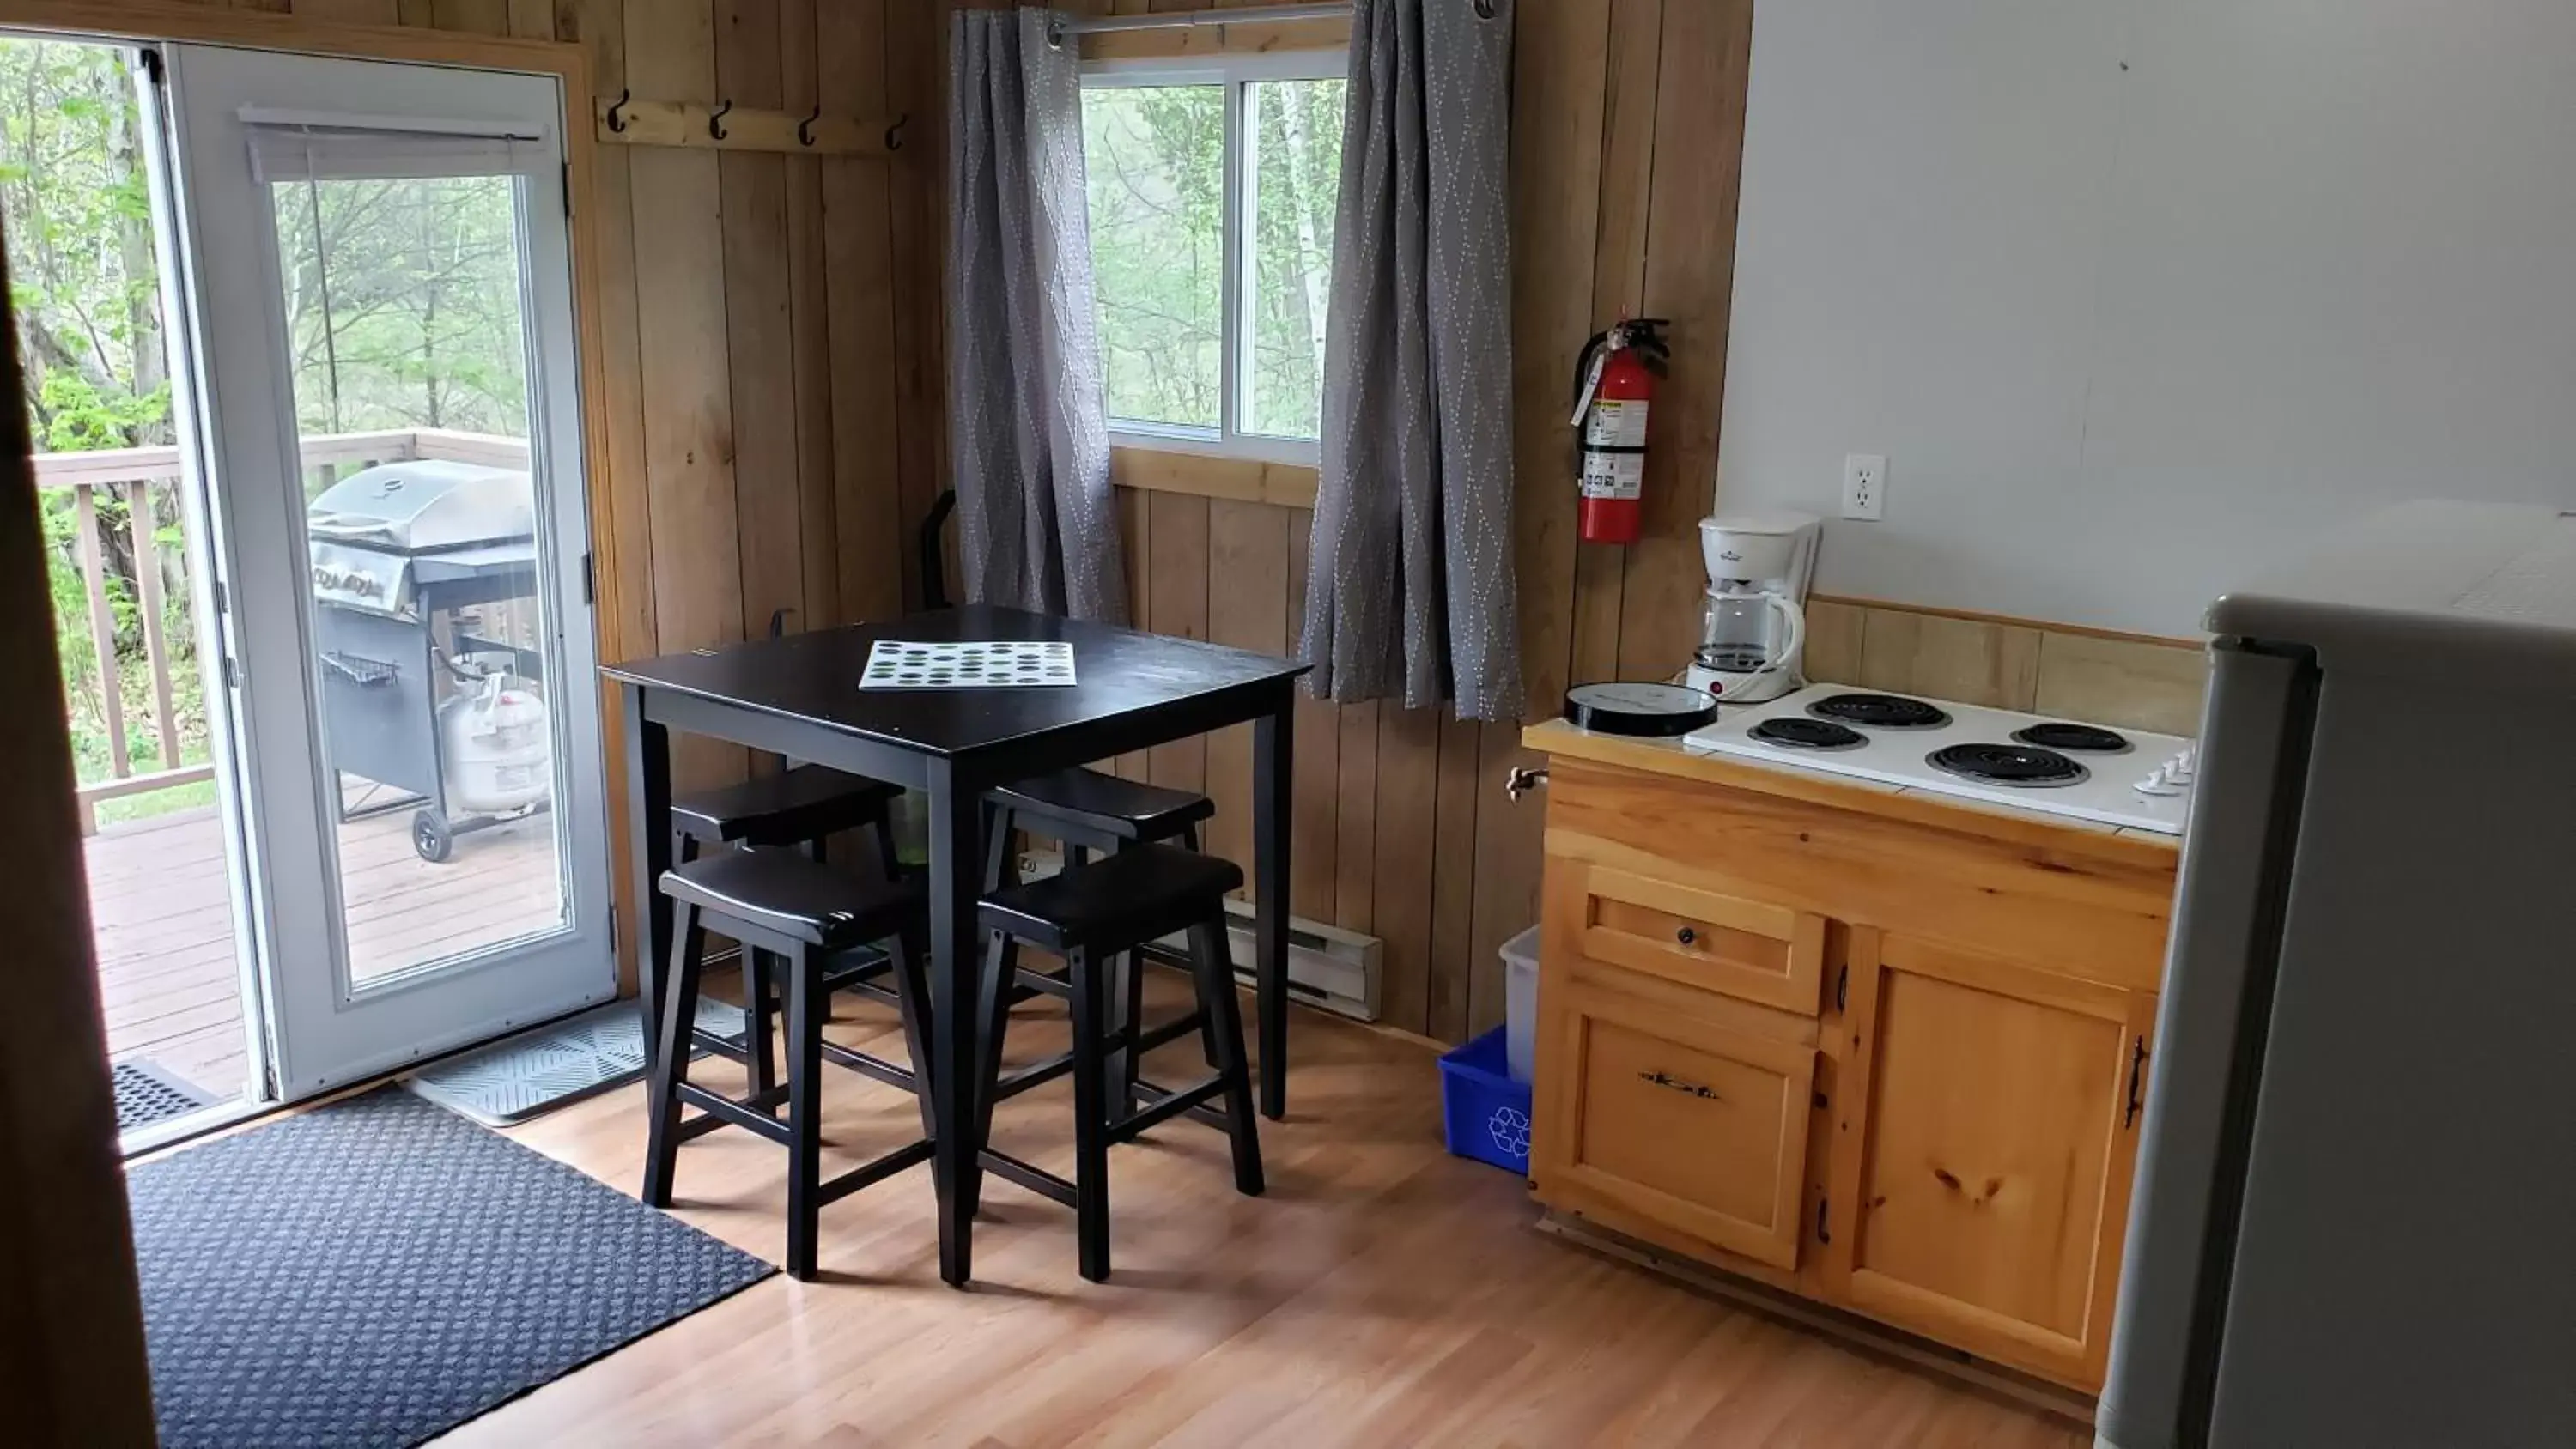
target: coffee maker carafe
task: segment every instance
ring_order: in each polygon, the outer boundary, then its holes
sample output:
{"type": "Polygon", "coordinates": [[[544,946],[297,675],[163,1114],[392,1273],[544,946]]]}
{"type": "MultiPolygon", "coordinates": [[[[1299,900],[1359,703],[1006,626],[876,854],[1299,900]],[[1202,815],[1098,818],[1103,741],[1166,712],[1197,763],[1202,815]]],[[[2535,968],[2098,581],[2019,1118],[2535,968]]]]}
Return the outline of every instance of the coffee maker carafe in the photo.
{"type": "Polygon", "coordinates": [[[1700,522],[1703,557],[1710,581],[1704,597],[1701,637],[1686,681],[1728,703],[1751,703],[1774,699],[1803,687],[1804,616],[1799,601],[1812,555],[1818,521],[1804,514],[1713,516],[1700,522]]]}

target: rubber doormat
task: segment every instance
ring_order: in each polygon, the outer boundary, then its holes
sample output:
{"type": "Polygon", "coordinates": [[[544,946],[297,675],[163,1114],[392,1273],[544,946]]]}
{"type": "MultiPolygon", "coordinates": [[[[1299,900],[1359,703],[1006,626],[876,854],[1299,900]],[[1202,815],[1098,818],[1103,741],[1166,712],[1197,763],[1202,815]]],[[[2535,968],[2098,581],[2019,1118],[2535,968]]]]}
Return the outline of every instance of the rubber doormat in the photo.
{"type": "Polygon", "coordinates": [[[213,1105],[219,1098],[142,1057],[114,1063],[112,1075],[119,1133],[127,1132],[213,1105]]]}
{"type": "Polygon", "coordinates": [[[563,1164],[403,1092],[380,1090],[182,1150],[128,1170],[128,1187],[156,1415],[164,1449],[200,1446],[408,1446],[434,1436],[771,1275],[775,1268],[563,1164]]]}
{"type": "MultiPolygon", "coordinates": [[[[487,1126],[508,1126],[553,1109],[642,1079],[647,1059],[639,1007],[632,999],[607,1003],[553,1025],[513,1036],[420,1070],[401,1082],[408,1090],[487,1126]]],[[[739,1044],[745,1030],[745,1014],[739,1006],[702,997],[697,1015],[698,1028],[739,1044]]]]}

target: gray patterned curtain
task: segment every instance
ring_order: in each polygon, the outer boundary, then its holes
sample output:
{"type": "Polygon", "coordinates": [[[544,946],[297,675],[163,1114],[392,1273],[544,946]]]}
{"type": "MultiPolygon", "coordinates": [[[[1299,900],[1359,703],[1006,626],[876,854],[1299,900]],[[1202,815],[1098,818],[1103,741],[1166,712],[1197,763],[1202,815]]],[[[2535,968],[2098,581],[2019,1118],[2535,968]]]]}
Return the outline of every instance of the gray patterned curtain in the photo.
{"type": "Polygon", "coordinates": [[[1460,719],[1516,718],[1522,708],[1513,566],[1507,179],[1511,0],[1358,0],[1353,26],[1327,345],[1319,494],[1314,514],[1303,650],[1317,694],[1346,701],[1399,696],[1409,708],[1453,698],[1460,719]]]}
{"type": "Polygon", "coordinates": [[[1115,623],[1126,618],[1124,573],[1111,486],[1089,248],[1077,53],[1048,44],[1049,11],[958,11],[951,36],[948,303],[951,427],[966,598],[1115,623]]]}

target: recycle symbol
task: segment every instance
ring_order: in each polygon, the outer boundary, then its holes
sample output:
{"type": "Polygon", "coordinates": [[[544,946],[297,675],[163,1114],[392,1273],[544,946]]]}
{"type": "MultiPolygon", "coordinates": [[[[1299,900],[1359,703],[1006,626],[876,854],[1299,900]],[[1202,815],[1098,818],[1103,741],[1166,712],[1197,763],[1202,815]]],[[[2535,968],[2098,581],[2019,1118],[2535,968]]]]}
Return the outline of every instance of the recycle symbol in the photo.
{"type": "Polygon", "coordinates": [[[1515,1158],[1526,1158],[1530,1147],[1531,1123],[1527,1113],[1512,1106],[1501,1106],[1494,1109],[1488,1120],[1489,1136],[1498,1151],[1515,1158]]]}

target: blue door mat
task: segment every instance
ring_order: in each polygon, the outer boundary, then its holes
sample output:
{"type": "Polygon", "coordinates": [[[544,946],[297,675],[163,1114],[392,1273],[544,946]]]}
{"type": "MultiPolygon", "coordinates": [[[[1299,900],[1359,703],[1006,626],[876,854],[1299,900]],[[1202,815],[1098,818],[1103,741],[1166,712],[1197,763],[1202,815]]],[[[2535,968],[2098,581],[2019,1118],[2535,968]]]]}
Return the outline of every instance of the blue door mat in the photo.
{"type": "MultiPolygon", "coordinates": [[[[418,1095],[487,1126],[507,1126],[579,1100],[641,1080],[647,1060],[639,1006],[633,1000],[607,1003],[544,1028],[525,1032],[422,1069],[404,1078],[401,1085],[418,1095]]],[[[739,1044],[745,1032],[745,1014],[740,1006],[701,997],[696,1019],[699,1029],[739,1044]]]]}
{"type": "Polygon", "coordinates": [[[132,1058],[115,1063],[111,1070],[119,1133],[125,1133],[215,1104],[219,1098],[144,1058],[132,1058]]]}
{"type": "Polygon", "coordinates": [[[773,1267],[570,1167],[404,1093],[380,1090],[141,1163],[127,1177],[159,1443],[169,1449],[304,1445],[346,1449],[396,1449],[434,1436],[773,1274],[773,1267]]]}

